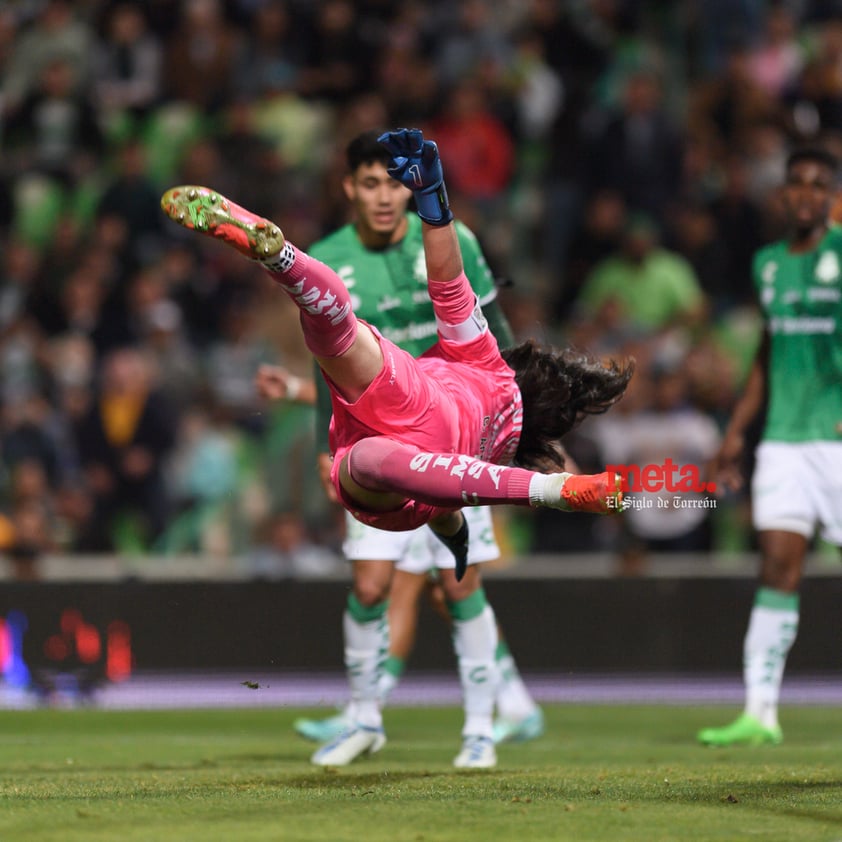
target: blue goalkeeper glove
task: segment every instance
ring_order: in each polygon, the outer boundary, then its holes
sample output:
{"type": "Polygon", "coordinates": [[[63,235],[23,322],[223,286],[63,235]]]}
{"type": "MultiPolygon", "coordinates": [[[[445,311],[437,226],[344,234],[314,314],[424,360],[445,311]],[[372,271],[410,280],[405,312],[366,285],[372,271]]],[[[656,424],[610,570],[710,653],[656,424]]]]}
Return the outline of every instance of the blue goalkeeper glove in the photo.
{"type": "Polygon", "coordinates": [[[401,129],[397,131],[384,133],[377,140],[389,151],[393,159],[393,166],[387,169],[389,175],[413,191],[419,217],[430,225],[443,226],[452,222],[453,215],[450,209],[437,147],[433,141],[424,140],[422,132],[417,129],[401,129]]]}

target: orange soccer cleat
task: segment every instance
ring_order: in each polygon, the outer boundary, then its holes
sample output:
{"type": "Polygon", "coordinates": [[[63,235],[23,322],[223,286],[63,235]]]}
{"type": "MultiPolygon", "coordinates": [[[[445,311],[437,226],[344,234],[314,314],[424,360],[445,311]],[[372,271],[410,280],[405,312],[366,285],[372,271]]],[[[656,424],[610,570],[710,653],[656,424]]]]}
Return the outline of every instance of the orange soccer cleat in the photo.
{"type": "Polygon", "coordinates": [[[622,479],[619,474],[612,472],[604,472],[596,475],[567,475],[560,492],[560,508],[566,511],[571,511],[607,514],[622,512],[626,507],[621,483],[622,479]]]}

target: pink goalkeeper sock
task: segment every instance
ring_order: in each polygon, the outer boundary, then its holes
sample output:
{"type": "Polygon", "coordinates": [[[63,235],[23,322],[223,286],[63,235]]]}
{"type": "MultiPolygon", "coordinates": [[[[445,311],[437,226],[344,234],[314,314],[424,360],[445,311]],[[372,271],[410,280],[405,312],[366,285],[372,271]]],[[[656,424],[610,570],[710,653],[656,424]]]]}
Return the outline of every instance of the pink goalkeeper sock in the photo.
{"type": "Polygon", "coordinates": [[[354,445],[350,452],[349,470],[354,480],[370,490],[400,492],[413,499],[433,505],[444,506],[482,505],[502,501],[525,506],[530,504],[530,485],[535,473],[521,468],[500,466],[459,454],[427,453],[386,438],[377,437],[363,440],[354,445]]]}
{"type": "Polygon", "coordinates": [[[317,357],[336,357],[348,350],[356,337],[358,324],[352,308],[347,288],[337,274],[327,266],[286,241],[280,253],[270,261],[262,261],[264,267],[300,308],[300,320],[307,348],[317,357]]]}

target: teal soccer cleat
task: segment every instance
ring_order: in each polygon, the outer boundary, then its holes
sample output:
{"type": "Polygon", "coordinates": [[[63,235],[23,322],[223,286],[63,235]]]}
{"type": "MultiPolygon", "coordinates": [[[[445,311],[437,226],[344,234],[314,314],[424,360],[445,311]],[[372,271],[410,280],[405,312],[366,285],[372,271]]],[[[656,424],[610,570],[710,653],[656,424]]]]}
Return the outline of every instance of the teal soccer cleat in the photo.
{"type": "Polygon", "coordinates": [[[517,720],[500,717],[495,721],[493,728],[493,739],[495,744],[524,742],[535,739],[543,735],[545,728],[544,715],[539,707],[534,712],[522,719],[517,720]]]}
{"type": "Polygon", "coordinates": [[[351,724],[344,714],[340,713],[334,716],[321,719],[299,718],[294,721],[293,728],[299,735],[308,740],[321,743],[333,740],[351,724]]]}

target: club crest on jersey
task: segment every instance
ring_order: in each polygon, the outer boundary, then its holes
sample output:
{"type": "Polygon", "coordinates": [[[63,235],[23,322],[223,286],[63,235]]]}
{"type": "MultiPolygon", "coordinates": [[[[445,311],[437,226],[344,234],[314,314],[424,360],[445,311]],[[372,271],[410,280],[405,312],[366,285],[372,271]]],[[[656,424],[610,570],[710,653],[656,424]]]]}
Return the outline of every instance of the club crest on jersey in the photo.
{"type": "Polygon", "coordinates": [[[416,282],[424,285],[424,293],[429,297],[426,288],[427,280],[426,259],[424,250],[422,246],[417,252],[413,266],[413,276],[416,282]]]}
{"type": "Polygon", "coordinates": [[[775,281],[778,269],[778,264],[773,261],[772,262],[766,263],[762,269],[761,276],[763,283],[767,284],[771,284],[775,281]]]}
{"type": "Polygon", "coordinates": [[[817,281],[828,284],[838,280],[840,276],[840,267],[838,255],[832,251],[825,251],[821,256],[816,266],[814,274],[817,281]]]}

